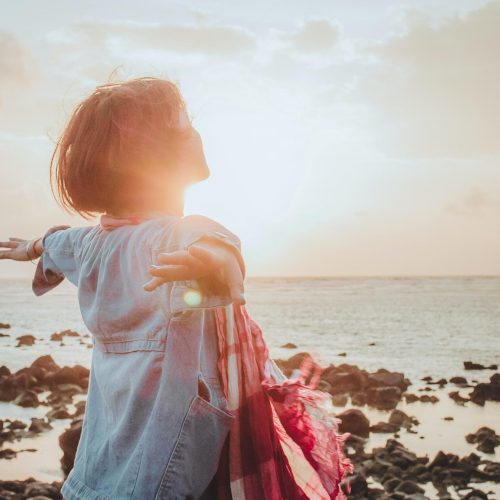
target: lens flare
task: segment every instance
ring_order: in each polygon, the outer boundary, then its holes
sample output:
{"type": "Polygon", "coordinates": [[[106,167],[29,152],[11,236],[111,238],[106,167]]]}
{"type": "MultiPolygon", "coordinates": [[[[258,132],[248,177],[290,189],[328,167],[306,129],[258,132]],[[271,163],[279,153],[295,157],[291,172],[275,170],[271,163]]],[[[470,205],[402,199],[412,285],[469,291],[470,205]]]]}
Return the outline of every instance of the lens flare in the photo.
{"type": "Polygon", "coordinates": [[[196,290],[189,290],[184,293],[183,298],[184,301],[188,306],[193,307],[197,306],[201,304],[202,297],[200,292],[196,290]]]}

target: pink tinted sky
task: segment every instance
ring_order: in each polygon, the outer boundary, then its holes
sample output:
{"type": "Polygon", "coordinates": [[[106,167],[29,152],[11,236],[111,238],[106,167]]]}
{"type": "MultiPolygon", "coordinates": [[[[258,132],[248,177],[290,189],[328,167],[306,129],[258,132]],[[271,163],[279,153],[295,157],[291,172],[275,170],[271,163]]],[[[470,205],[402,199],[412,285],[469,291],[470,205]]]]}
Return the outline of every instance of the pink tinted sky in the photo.
{"type": "MultiPolygon", "coordinates": [[[[74,106],[117,68],[119,79],[147,75],[171,78],[179,84],[204,143],[212,178],[188,190],[186,213],[203,213],[221,222],[241,237],[250,275],[433,275],[500,274],[500,142],[497,135],[500,128],[500,59],[495,48],[500,46],[500,2],[462,0],[445,2],[419,1],[340,2],[331,0],[220,2],[191,1],[189,6],[174,2],[88,2],[71,5],[61,0],[17,1],[4,6],[0,23],[0,238],[39,236],[51,225],[66,223],[76,226],[97,223],[68,215],[52,200],[47,169],[54,142],[74,106]]],[[[33,271],[32,264],[1,262],[1,277],[30,277],[33,271]]]]}

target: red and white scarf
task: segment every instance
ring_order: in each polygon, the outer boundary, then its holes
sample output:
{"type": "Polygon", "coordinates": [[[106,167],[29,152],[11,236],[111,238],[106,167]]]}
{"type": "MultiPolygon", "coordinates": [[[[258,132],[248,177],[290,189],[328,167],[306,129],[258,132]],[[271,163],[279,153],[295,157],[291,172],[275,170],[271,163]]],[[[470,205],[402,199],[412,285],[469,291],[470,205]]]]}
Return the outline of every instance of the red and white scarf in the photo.
{"type": "MultiPolygon", "coordinates": [[[[229,463],[222,463],[217,474],[218,500],[290,500],[301,499],[328,500],[333,499],[342,500],[346,498],[340,487],[341,481],[354,471],[353,463],[344,454],[342,446],[351,433],[339,434],[338,425],[340,419],[336,418],[328,407],[331,396],[315,388],[322,370],[310,357],[305,359],[298,378],[286,378],[271,358],[260,327],[250,316],[245,306],[231,304],[215,310],[218,335],[219,351],[218,365],[229,409],[236,417],[230,429],[227,453],[221,458],[229,463]],[[307,386],[305,382],[312,373],[312,378],[307,386]]],[[[347,482],[347,493],[351,491],[347,482]]]]}

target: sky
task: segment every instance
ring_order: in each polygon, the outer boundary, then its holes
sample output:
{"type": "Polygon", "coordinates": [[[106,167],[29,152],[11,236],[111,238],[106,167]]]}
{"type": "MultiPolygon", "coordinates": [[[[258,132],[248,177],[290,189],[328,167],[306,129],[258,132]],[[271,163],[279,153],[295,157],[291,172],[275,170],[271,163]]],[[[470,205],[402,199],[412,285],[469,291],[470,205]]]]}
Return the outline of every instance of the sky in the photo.
{"type": "MultiPolygon", "coordinates": [[[[76,105],[104,82],[152,75],[173,80],[185,98],[194,127],[201,133],[211,178],[188,189],[184,214],[200,213],[217,220],[240,237],[248,276],[500,275],[500,57],[500,2],[479,0],[421,1],[241,0],[67,2],[62,0],[18,0],[4,4],[0,24],[0,239],[38,237],[53,225],[85,226],[98,224],[67,213],[56,203],[49,184],[49,164],[56,140],[76,105]]],[[[0,261],[0,277],[32,277],[33,264],[0,261]]]]}

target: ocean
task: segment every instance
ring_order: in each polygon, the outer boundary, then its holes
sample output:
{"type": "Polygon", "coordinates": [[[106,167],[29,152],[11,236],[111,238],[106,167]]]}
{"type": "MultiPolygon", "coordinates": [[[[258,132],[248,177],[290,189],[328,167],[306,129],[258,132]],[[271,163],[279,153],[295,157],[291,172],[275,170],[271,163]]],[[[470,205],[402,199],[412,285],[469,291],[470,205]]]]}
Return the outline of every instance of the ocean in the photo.
{"type": "MultiPolygon", "coordinates": [[[[298,352],[309,351],[321,365],[349,363],[371,371],[383,368],[404,373],[413,383],[407,391],[414,392],[424,385],[421,378],[431,375],[435,380],[459,375],[477,381],[486,380],[493,372],[489,370],[471,372],[464,370],[463,361],[472,361],[486,365],[500,364],[500,277],[308,278],[274,278],[247,278],[246,283],[247,310],[262,328],[272,357],[286,359],[298,352]],[[294,349],[280,347],[288,341],[297,345],[294,349]]],[[[31,290],[31,280],[4,280],[0,281],[0,322],[11,324],[11,328],[0,330],[10,336],[0,338],[0,365],[5,364],[13,371],[28,365],[39,356],[50,353],[59,365],[83,364],[90,367],[92,350],[86,347],[92,341],[80,315],[75,287],[66,281],[42,297],[36,297],[31,290]],[[82,334],[84,343],[77,337],[66,337],[63,345],[49,340],[51,333],[71,328],[82,334]],[[16,336],[32,333],[37,339],[33,346],[16,348],[16,336]]],[[[448,387],[434,392],[441,399],[438,404],[401,402],[398,408],[419,419],[418,434],[403,434],[400,440],[413,451],[433,457],[439,450],[464,455],[477,450],[464,440],[464,435],[486,425],[500,433],[500,403],[488,402],[483,408],[468,402],[466,407],[457,406],[447,395],[448,387]],[[454,422],[443,421],[446,415],[454,415],[454,422]]],[[[9,446],[16,449],[37,447],[37,453],[21,453],[16,460],[2,460],[0,479],[24,479],[30,475],[42,480],[63,479],[58,463],[61,453],[56,438],[70,422],[63,420],[56,422],[53,430],[9,446]]],[[[29,416],[43,416],[46,408],[21,408],[8,403],[0,403],[0,418],[20,418],[29,422],[29,416]]],[[[361,407],[372,423],[387,419],[387,412],[361,407]]],[[[372,433],[368,446],[382,446],[391,435],[372,433]]],[[[498,460],[499,450],[493,455],[483,455],[489,460],[498,460]]],[[[498,484],[490,487],[499,494],[498,484]]]]}

